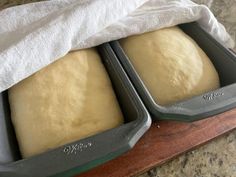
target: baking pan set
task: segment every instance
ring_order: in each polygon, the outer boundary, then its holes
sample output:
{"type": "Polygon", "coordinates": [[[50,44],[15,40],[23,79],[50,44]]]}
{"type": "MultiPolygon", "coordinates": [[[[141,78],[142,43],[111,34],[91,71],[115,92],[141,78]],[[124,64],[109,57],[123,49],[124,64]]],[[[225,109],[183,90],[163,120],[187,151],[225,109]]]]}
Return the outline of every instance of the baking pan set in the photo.
{"type": "Polygon", "coordinates": [[[236,59],[235,55],[216,41],[195,23],[180,25],[181,29],[193,38],[212,60],[220,76],[221,88],[216,90],[175,104],[168,107],[161,106],[155,103],[127,57],[117,41],[110,42],[97,47],[110,78],[117,98],[125,119],[125,123],[118,127],[90,137],[62,146],[50,151],[25,159],[21,158],[14,130],[10,120],[10,108],[9,108],[7,91],[0,93],[0,177],[38,177],[55,176],[60,177],[72,176],[85,171],[114,158],[131,149],[140,138],[147,130],[150,127],[151,121],[147,108],[151,114],[153,119],[168,119],[182,121],[192,121],[197,120],[228,110],[236,105],[236,59]]]}

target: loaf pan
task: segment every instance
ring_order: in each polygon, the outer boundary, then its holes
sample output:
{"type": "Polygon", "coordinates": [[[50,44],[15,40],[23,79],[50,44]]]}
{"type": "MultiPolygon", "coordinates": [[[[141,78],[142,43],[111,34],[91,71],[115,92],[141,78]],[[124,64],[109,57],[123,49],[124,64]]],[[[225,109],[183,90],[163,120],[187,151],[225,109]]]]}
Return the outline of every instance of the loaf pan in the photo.
{"type": "Polygon", "coordinates": [[[226,48],[218,42],[209,34],[200,27],[196,22],[191,22],[193,23],[189,23],[178,25],[182,30],[197,42],[200,47],[201,47],[211,60],[219,74],[221,86],[219,89],[197,96],[191,98],[183,101],[181,101],[169,106],[161,106],[156,103],[140,78],[120,45],[118,41],[114,41],[110,42],[110,44],[117,56],[145,105],[151,114],[153,119],[167,120],[186,121],[194,121],[202,119],[226,111],[235,107],[236,105],[236,57],[234,53],[226,48]]]}
{"type": "Polygon", "coordinates": [[[90,137],[62,146],[50,151],[25,159],[21,159],[14,131],[10,119],[10,113],[8,101],[7,91],[0,93],[0,129],[1,133],[0,138],[0,177],[44,177],[48,176],[65,177],[81,173],[89,169],[114,158],[131,149],[140,138],[147,130],[150,127],[151,119],[147,111],[136,92],[113,52],[109,44],[104,44],[98,47],[98,50],[109,75],[125,120],[124,124],[118,127],[90,137]]]}

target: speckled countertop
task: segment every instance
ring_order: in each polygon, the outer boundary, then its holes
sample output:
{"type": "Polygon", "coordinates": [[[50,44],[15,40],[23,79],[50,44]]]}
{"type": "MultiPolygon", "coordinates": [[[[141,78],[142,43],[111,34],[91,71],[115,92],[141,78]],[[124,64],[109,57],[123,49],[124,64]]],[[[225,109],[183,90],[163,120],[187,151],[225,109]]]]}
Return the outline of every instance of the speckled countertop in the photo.
{"type": "MultiPolygon", "coordinates": [[[[236,177],[236,129],[226,135],[224,135],[210,142],[205,145],[198,148],[193,151],[186,153],[160,166],[156,167],[149,171],[136,177],[236,177]]],[[[227,30],[236,42],[236,0],[193,0],[198,3],[207,5],[212,11],[219,21],[225,26],[227,30]]],[[[39,1],[41,0],[0,0],[0,10],[4,8],[19,4],[39,1]]],[[[234,49],[236,52],[236,47],[234,49]]]]}

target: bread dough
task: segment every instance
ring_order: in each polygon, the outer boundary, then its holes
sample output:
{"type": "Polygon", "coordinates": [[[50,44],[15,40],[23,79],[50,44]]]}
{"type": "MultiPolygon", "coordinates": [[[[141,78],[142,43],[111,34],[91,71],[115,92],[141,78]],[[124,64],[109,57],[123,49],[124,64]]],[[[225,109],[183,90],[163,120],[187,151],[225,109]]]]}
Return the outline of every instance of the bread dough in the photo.
{"type": "Polygon", "coordinates": [[[216,89],[220,86],[218,74],[210,60],[200,47],[196,43],[193,39],[192,39],[179,28],[177,27],[172,27],[126,38],[120,40],[120,43],[140,77],[149,91],[156,103],[160,105],[169,105],[181,100],[187,99],[194,96],[216,89]]]}
{"type": "Polygon", "coordinates": [[[21,152],[24,158],[37,154],[70,142],[84,138],[115,127],[123,123],[123,117],[114,93],[111,83],[99,56],[95,49],[87,49],[70,53],[52,64],[14,86],[9,91],[9,99],[11,111],[11,116],[14,127],[21,152]]]}

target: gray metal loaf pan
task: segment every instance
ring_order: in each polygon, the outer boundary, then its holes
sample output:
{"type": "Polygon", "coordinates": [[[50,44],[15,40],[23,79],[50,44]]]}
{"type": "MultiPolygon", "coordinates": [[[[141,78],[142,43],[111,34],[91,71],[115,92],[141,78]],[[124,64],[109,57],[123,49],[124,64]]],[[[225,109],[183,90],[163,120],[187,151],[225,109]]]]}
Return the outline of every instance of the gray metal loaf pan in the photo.
{"type": "Polygon", "coordinates": [[[202,119],[228,110],[236,106],[236,57],[234,53],[222,45],[218,42],[209,34],[200,27],[195,21],[191,23],[183,24],[179,26],[182,30],[197,42],[198,44],[205,52],[211,60],[219,74],[221,86],[219,89],[179,102],[169,106],[161,106],[157,104],[151,96],[144,84],[140,78],[120,45],[118,41],[114,41],[110,42],[110,44],[116,54],[129,77],[132,82],[145,105],[151,114],[153,119],[173,120],[182,121],[194,121],[202,119]]]}
{"type": "Polygon", "coordinates": [[[14,132],[10,119],[10,111],[8,101],[7,91],[0,93],[0,150],[0,177],[35,177],[58,176],[64,177],[68,176],[72,176],[80,173],[114,158],[132,148],[139,139],[147,130],[151,124],[151,119],[146,109],[142,103],[136,92],[113,52],[111,48],[108,44],[104,44],[98,47],[98,51],[99,51],[110,78],[125,119],[125,124],[121,125],[121,126],[87,138],[68,144],[47,152],[25,159],[21,159],[14,132]]]}

